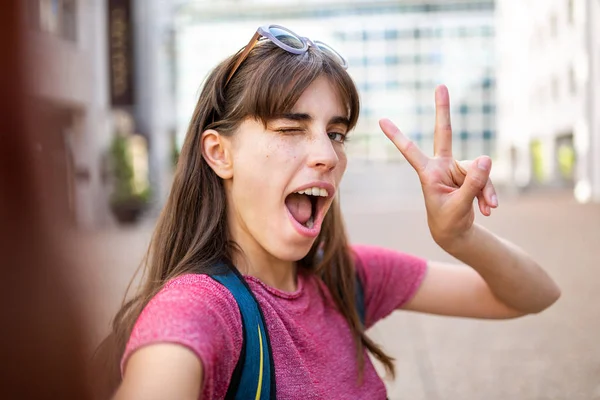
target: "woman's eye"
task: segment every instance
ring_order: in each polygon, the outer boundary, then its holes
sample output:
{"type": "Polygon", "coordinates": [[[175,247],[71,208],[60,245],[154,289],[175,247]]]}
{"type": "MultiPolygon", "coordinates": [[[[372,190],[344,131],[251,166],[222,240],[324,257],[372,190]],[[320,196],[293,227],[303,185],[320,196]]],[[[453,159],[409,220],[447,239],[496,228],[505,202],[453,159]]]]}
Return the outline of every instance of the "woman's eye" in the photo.
{"type": "Polygon", "coordinates": [[[305,131],[301,128],[294,127],[290,127],[288,128],[280,128],[276,129],[276,132],[278,132],[286,134],[290,134],[301,133],[305,131]]]}
{"type": "Polygon", "coordinates": [[[344,134],[336,132],[329,132],[328,135],[330,139],[337,142],[342,143],[345,141],[346,137],[344,134]]]}

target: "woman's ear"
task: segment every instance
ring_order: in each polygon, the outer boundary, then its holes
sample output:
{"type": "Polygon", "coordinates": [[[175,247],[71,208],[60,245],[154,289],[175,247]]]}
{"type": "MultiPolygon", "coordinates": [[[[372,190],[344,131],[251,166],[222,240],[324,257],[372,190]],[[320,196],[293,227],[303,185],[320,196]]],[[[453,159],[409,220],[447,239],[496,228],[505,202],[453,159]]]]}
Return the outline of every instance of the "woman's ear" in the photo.
{"type": "Polygon", "coordinates": [[[201,138],[201,149],[203,157],[216,174],[223,179],[231,179],[233,176],[233,160],[231,152],[231,141],[227,138],[221,135],[215,130],[210,129],[203,132],[201,138]]]}

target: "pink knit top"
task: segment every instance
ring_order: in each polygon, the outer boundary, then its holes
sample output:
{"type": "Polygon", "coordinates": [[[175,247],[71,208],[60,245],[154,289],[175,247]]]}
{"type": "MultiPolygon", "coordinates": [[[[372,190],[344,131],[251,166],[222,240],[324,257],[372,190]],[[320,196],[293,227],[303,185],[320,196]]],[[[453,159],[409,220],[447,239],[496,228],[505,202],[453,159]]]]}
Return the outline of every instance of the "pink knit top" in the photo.
{"type": "MultiPolygon", "coordinates": [[[[278,399],[383,399],[387,396],[384,383],[377,374],[371,361],[367,358],[362,386],[357,383],[357,366],[354,343],[347,323],[336,309],[327,289],[319,279],[305,273],[299,273],[297,291],[289,293],[270,287],[254,277],[244,276],[263,310],[272,346],[278,399]]],[[[203,367],[202,399],[221,399],[225,397],[229,382],[240,353],[242,342],[241,318],[237,304],[228,290],[207,275],[189,274],[171,280],[149,303],[136,322],[122,360],[122,370],[129,356],[142,346],[162,342],[177,343],[187,347],[197,355],[203,367]]],[[[425,275],[427,261],[400,252],[374,247],[354,246],[353,250],[361,262],[357,263],[358,272],[364,287],[367,328],[400,307],[414,295],[425,275]]]]}

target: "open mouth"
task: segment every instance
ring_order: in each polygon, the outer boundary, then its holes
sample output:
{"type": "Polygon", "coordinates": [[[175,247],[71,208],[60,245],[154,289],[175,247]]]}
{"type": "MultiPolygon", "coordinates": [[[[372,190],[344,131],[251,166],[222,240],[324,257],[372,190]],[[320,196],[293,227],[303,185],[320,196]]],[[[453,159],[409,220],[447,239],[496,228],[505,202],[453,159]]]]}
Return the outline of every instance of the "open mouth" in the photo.
{"type": "Polygon", "coordinates": [[[329,195],[326,189],[316,187],[312,187],[295,192],[288,195],[285,200],[285,203],[291,216],[298,224],[307,229],[311,230],[319,227],[319,223],[322,216],[322,211],[329,195]]]}

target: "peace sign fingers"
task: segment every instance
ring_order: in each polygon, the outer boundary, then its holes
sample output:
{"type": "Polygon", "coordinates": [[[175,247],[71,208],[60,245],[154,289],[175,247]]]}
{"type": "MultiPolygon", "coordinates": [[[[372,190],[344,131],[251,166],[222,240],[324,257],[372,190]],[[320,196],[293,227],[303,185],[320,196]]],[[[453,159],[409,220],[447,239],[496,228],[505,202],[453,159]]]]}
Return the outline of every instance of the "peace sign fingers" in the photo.
{"type": "Polygon", "coordinates": [[[436,88],[435,96],[436,114],[434,137],[434,157],[428,157],[388,119],[381,119],[379,123],[382,130],[416,171],[420,179],[426,207],[428,224],[432,235],[436,241],[441,240],[447,243],[448,239],[461,238],[472,228],[475,217],[473,209],[473,199],[478,198],[479,208],[483,215],[489,216],[492,209],[498,205],[495,189],[489,177],[491,170],[491,159],[486,156],[480,156],[474,161],[464,165],[454,160],[452,154],[452,129],[450,119],[450,104],[447,86],[441,85],[436,88]]]}

